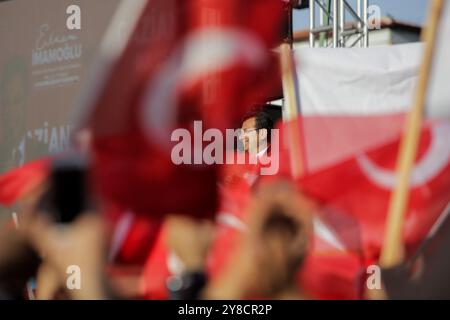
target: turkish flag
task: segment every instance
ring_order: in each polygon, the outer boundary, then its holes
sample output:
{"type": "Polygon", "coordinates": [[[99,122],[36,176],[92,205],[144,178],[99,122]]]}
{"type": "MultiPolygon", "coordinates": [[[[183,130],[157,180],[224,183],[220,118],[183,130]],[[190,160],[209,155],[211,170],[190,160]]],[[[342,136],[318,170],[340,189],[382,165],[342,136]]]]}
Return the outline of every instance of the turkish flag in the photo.
{"type": "Polygon", "coordinates": [[[141,214],[137,214],[133,212],[124,210],[114,205],[110,205],[102,208],[102,212],[103,216],[107,222],[111,235],[111,241],[109,251],[109,262],[115,264],[143,265],[149,253],[152,251],[161,228],[162,223],[161,219],[156,218],[149,215],[141,214]]]}
{"type": "MultiPolygon", "coordinates": [[[[272,94],[272,88],[279,88],[279,73],[267,75],[278,67],[271,50],[277,44],[282,24],[282,2],[278,0],[221,1],[211,0],[149,0],[144,8],[127,44],[109,71],[105,73],[106,83],[95,85],[100,88],[91,103],[83,124],[91,128],[93,135],[93,174],[101,196],[135,212],[144,212],[154,215],[169,213],[181,213],[199,217],[208,216],[215,212],[217,205],[216,183],[218,174],[216,166],[201,163],[174,164],[170,152],[176,144],[172,139],[173,130],[181,129],[191,137],[189,144],[195,150],[190,158],[202,157],[202,151],[192,139],[195,135],[193,121],[201,120],[205,129],[211,128],[224,129],[237,127],[239,121],[250,105],[272,94]]],[[[200,148],[205,142],[199,141],[200,148]]]]}
{"type": "MultiPolygon", "coordinates": [[[[399,149],[399,137],[388,143],[370,150],[360,152],[347,160],[308,176],[299,179],[298,183],[304,193],[322,202],[323,206],[321,217],[337,230],[349,230],[342,225],[345,216],[345,224],[352,220],[357,228],[352,228],[361,235],[352,235],[348,231],[344,238],[360,238],[360,247],[353,242],[353,249],[360,251],[366,259],[377,259],[383,244],[386,218],[391,194],[396,184],[395,168],[399,149]]],[[[443,211],[450,200],[450,145],[447,140],[450,135],[450,121],[433,121],[423,126],[417,157],[410,180],[410,199],[406,214],[403,239],[408,249],[413,250],[421,240],[423,240],[433,224],[443,211]]]]}
{"type": "Polygon", "coordinates": [[[0,176],[0,203],[6,206],[10,206],[19,200],[24,196],[42,183],[49,176],[50,170],[50,166],[52,159],[48,158],[44,158],[27,163],[24,165],[9,171],[0,176]]]}

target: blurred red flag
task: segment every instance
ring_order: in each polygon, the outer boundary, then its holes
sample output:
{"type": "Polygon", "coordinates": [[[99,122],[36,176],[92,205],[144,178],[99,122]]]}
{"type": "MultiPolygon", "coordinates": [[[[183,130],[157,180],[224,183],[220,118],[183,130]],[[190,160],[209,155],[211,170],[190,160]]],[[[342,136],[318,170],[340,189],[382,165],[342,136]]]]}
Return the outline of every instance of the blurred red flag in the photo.
{"type": "MultiPolygon", "coordinates": [[[[359,136],[352,140],[348,138],[354,128],[350,123],[346,130],[345,117],[336,122],[324,117],[320,119],[302,119],[304,130],[306,120],[311,129],[318,123],[326,123],[335,127],[327,126],[328,132],[306,136],[311,140],[306,142],[318,150],[313,155],[309,155],[310,171],[298,181],[303,192],[322,203],[322,210],[316,214],[314,224],[315,234],[310,252],[298,276],[299,286],[308,294],[314,297],[324,299],[361,299],[368,265],[375,263],[378,259],[384,238],[385,221],[391,192],[395,184],[395,167],[399,144],[399,126],[369,139],[359,136]],[[354,140],[356,145],[342,147],[340,154],[327,152],[323,146],[330,136],[337,142],[328,148],[336,149],[339,141],[347,143],[354,140]],[[316,164],[313,160],[320,161],[321,168],[316,164]],[[337,161],[338,157],[345,160],[337,161]]],[[[443,211],[450,200],[450,148],[446,140],[450,133],[450,122],[443,121],[429,123],[423,127],[419,150],[411,181],[411,197],[404,232],[404,240],[410,253],[425,237],[433,224],[443,211]]],[[[218,234],[211,252],[209,267],[212,277],[219,276],[225,267],[233,263],[233,253],[238,245],[239,233],[246,231],[245,216],[245,197],[250,197],[250,189],[244,185],[224,189],[223,203],[217,219],[219,223],[218,234]]],[[[378,121],[384,117],[361,117],[352,124],[364,129],[355,132],[373,133],[385,124],[378,121]]],[[[289,156],[285,151],[280,154],[281,174],[285,177],[289,169],[289,156]]],[[[392,118],[383,118],[389,123],[400,124],[402,119],[396,116],[392,118]]],[[[285,137],[282,129],[281,139],[285,137]]]]}
{"type": "Polygon", "coordinates": [[[155,218],[149,215],[137,214],[130,211],[124,211],[112,206],[103,210],[103,215],[108,222],[111,232],[111,239],[109,251],[109,262],[113,264],[121,264],[142,265],[153,248],[161,228],[162,223],[161,219],[155,218]]]}
{"type": "Polygon", "coordinates": [[[45,158],[30,162],[22,166],[9,171],[0,176],[0,204],[7,206],[11,206],[12,205],[43,182],[49,175],[51,159],[49,158],[45,158]]]}
{"type": "MultiPolygon", "coordinates": [[[[279,82],[278,72],[266,76],[278,67],[270,50],[276,46],[282,25],[282,2],[278,0],[226,0],[148,0],[134,30],[123,51],[106,75],[107,80],[96,94],[84,123],[93,130],[93,172],[101,195],[125,208],[153,214],[182,213],[198,216],[213,214],[217,203],[216,188],[216,168],[199,163],[175,165],[171,159],[171,149],[175,144],[171,139],[172,130],[184,128],[191,138],[200,138],[192,127],[194,119],[203,121],[203,128],[235,128],[248,105],[271,94],[278,88],[279,82]]],[[[192,157],[201,156],[202,150],[195,149],[192,157]]],[[[197,145],[190,139],[191,146],[197,145]]]]}
{"type": "MultiPolygon", "coordinates": [[[[372,260],[377,260],[384,240],[385,224],[391,192],[395,188],[396,180],[395,169],[399,146],[399,136],[390,142],[366,151],[361,150],[354,156],[343,162],[336,164],[300,179],[299,184],[303,192],[322,202],[324,209],[321,217],[327,224],[333,228],[337,236],[345,247],[362,253],[365,259],[372,260]],[[349,222],[356,226],[351,232],[348,227],[349,222]]],[[[446,121],[434,121],[423,126],[418,154],[411,178],[410,200],[407,211],[404,229],[404,242],[409,250],[413,250],[425,237],[434,223],[450,201],[450,146],[447,141],[450,134],[450,123],[446,121]]]]}

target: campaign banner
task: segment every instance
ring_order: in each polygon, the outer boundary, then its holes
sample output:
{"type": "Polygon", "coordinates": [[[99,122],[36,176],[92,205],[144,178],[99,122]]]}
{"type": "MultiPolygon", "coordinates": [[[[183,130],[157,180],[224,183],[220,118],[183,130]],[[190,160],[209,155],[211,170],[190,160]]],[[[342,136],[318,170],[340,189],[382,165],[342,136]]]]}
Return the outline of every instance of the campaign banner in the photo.
{"type": "Polygon", "coordinates": [[[19,0],[0,2],[0,174],[12,168],[34,159],[44,156],[62,152],[68,148],[73,122],[74,107],[82,89],[98,47],[120,0],[81,0],[77,1],[65,0],[41,0],[37,1],[19,0]]]}

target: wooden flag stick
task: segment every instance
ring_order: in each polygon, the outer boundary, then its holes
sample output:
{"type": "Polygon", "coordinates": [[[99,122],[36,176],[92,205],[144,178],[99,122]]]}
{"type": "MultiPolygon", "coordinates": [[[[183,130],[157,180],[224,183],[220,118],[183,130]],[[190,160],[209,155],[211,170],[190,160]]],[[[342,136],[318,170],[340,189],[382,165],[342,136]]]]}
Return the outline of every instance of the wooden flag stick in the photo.
{"type": "Polygon", "coordinates": [[[380,259],[380,266],[386,268],[392,267],[399,264],[403,261],[404,249],[402,235],[405,214],[409,198],[409,182],[412,169],[416,158],[424,109],[425,102],[436,39],[437,30],[439,23],[443,4],[443,0],[433,0],[427,27],[425,29],[422,35],[422,39],[425,43],[425,49],[423,61],[421,66],[414,105],[408,114],[405,131],[401,143],[399,156],[397,164],[397,185],[391,197],[387,220],[384,243],[380,259]]]}
{"type": "MultiPolygon", "coordinates": [[[[437,31],[442,10],[443,0],[433,0],[427,26],[422,33],[422,39],[425,43],[425,48],[423,60],[419,73],[419,77],[414,104],[407,117],[406,124],[400,147],[397,163],[397,185],[391,196],[386,224],[384,241],[379,262],[380,267],[385,268],[390,268],[400,264],[404,258],[403,230],[405,215],[409,198],[409,182],[412,169],[414,165],[418,147],[425,102],[436,39],[437,31]]],[[[372,290],[366,289],[366,297],[370,299],[386,299],[387,295],[384,289],[372,290]]]]}
{"type": "Polygon", "coordinates": [[[282,44],[280,47],[280,56],[281,72],[284,98],[285,100],[283,114],[283,119],[286,125],[287,132],[286,137],[288,140],[291,168],[292,177],[297,178],[301,176],[304,170],[300,135],[300,125],[297,120],[299,111],[299,99],[296,86],[295,66],[291,48],[290,48],[289,44],[282,44]]]}

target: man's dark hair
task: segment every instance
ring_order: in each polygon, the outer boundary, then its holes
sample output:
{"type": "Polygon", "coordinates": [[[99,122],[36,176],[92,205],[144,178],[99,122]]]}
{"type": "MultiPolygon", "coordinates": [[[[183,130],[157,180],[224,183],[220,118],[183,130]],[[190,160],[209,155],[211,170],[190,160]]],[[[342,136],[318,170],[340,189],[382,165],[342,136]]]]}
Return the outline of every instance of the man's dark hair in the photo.
{"type": "Polygon", "coordinates": [[[277,122],[281,119],[282,115],[281,107],[268,104],[263,105],[258,105],[253,108],[253,110],[244,117],[243,121],[247,120],[251,118],[255,118],[256,124],[256,130],[263,129],[267,129],[267,141],[271,144],[271,131],[275,126],[277,122]]]}

